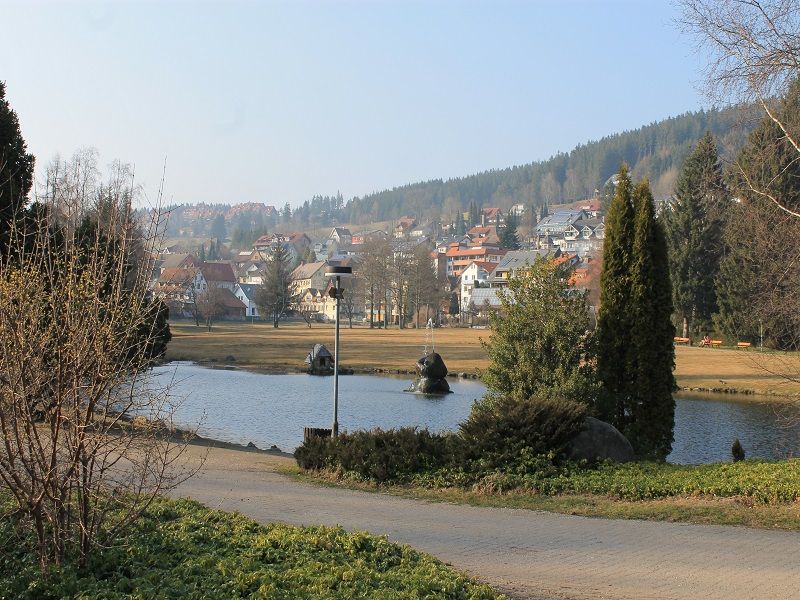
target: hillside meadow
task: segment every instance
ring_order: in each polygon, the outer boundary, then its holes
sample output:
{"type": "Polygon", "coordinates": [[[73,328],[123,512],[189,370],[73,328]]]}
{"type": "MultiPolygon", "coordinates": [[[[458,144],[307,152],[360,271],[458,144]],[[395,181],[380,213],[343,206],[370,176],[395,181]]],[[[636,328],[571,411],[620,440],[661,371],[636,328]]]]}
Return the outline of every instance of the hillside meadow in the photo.
{"type": "MultiPolygon", "coordinates": [[[[171,321],[173,337],[166,354],[166,360],[186,360],[206,364],[229,364],[248,369],[275,372],[303,370],[305,357],[315,343],[324,343],[332,352],[334,345],[334,325],[328,324],[285,323],[276,329],[267,323],[227,322],[216,324],[210,332],[191,321],[171,321]]],[[[676,346],[676,378],[681,388],[724,389],[780,396],[800,396],[800,381],[789,381],[780,374],[800,374],[800,355],[762,351],[757,349],[707,348],[676,346]]],[[[345,325],[340,330],[341,366],[366,372],[392,370],[410,371],[426,347],[426,331],[415,329],[370,329],[361,325],[350,329],[345,325]]],[[[451,328],[436,328],[433,332],[434,347],[443,357],[450,371],[474,373],[488,365],[486,354],[481,345],[481,339],[488,339],[492,332],[486,329],[451,328]]]]}

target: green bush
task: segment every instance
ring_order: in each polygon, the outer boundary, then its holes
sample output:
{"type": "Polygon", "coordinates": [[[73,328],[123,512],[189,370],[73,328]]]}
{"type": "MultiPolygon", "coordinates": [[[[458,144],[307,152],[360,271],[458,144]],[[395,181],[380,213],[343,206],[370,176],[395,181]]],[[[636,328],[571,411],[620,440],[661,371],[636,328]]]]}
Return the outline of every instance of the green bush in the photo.
{"type": "Polygon", "coordinates": [[[312,436],[305,440],[302,445],[295,450],[294,456],[299,466],[304,469],[311,470],[320,470],[337,466],[336,449],[335,441],[329,437],[322,437],[312,436]]]}
{"type": "Polygon", "coordinates": [[[526,452],[527,456],[550,455],[557,457],[563,452],[567,444],[584,426],[588,410],[585,404],[564,399],[542,398],[517,399],[512,397],[486,398],[476,404],[467,420],[460,425],[460,432],[470,459],[480,461],[485,468],[512,468],[526,452]]]}
{"type": "MultiPolygon", "coordinates": [[[[4,545],[0,554],[0,598],[35,600],[73,598],[85,600],[150,599],[227,600],[233,598],[325,598],[348,600],[352,598],[400,599],[443,598],[470,600],[496,599],[502,596],[454,571],[432,557],[365,532],[348,533],[341,528],[315,527],[300,528],[278,524],[260,525],[241,515],[210,510],[192,501],[160,499],[130,529],[121,544],[97,550],[87,570],[78,570],[72,562],[51,570],[48,577],[41,577],[35,557],[25,550],[24,540],[16,539],[11,519],[0,519],[0,540],[13,543],[4,545]]],[[[7,508],[0,497],[0,511],[7,508]]]]}
{"type": "Polygon", "coordinates": [[[380,482],[402,479],[419,472],[433,470],[460,462],[463,452],[463,445],[458,435],[454,433],[437,434],[411,427],[398,429],[362,431],[340,434],[336,440],[313,438],[308,440],[296,450],[295,457],[300,467],[306,469],[340,468],[345,471],[356,474],[363,478],[380,482]]]}

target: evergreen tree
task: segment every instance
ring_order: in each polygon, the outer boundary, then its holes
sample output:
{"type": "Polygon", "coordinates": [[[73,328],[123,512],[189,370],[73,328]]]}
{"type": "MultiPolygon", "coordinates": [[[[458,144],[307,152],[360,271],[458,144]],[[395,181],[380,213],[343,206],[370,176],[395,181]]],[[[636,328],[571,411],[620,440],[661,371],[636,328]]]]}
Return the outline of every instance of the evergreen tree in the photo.
{"type": "Polygon", "coordinates": [[[198,259],[200,263],[204,263],[206,260],[205,248],[205,244],[201,243],[199,246],[198,253],[198,259]]]}
{"type": "Polygon", "coordinates": [[[455,316],[459,314],[460,310],[458,295],[454,292],[452,292],[449,300],[448,315],[455,316]]]}
{"type": "Polygon", "coordinates": [[[282,214],[282,220],[284,225],[288,224],[292,217],[292,213],[291,208],[289,203],[287,202],[284,206],[282,214]]]}
{"type": "Polygon", "coordinates": [[[517,221],[515,216],[513,213],[509,212],[506,219],[506,224],[500,236],[500,243],[501,247],[511,250],[518,250],[520,247],[519,239],[517,233],[517,221]]]}
{"type": "Polygon", "coordinates": [[[0,254],[5,253],[9,242],[10,228],[13,222],[23,218],[23,212],[33,181],[34,156],[28,153],[26,143],[22,136],[17,115],[5,98],[5,84],[0,80],[0,254]]]}
{"type": "Polygon", "coordinates": [[[493,335],[483,343],[491,363],[481,377],[493,394],[522,401],[534,398],[562,398],[590,402],[595,394],[592,336],[587,334],[589,327],[589,315],[586,294],[574,293],[568,282],[569,269],[552,261],[538,258],[533,265],[516,271],[500,295],[502,310],[489,312],[493,335]]]}
{"type": "Polygon", "coordinates": [[[288,307],[290,300],[290,258],[288,253],[282,245],[278,244],[273,251],[272,255],[266,266],[263,284],[256,290],[255,301],[262,315],[270,315],[274,327],[278,328],[280,319],[288,307]]]}
{"type": "Polygon", "coordinates": [[[469,229],[473,227],[481,224],[481,211],[479,206],[476,201],[472,201],[471,206],[470,217],[470,221],[467,227],[469,229]]]}
{"type": "Polygon", "coordinates": [[[637,185],[633,192],[634,216],[633,261],[631,271],[631,316],[629,346],[629,375],[631,379],[626,398],[626,420],[623,432],[641,457],[664,460],[671,450],[674,424],[674,400],[672,395],[676,387],[673,374],[674,364],[674,328],[671,321],[673,307],[667,247],[662,225],[656,220],[649,183],[645,180],[637,185]]]}
{"type": "Polygon", "coordinates": [[[715,141],[708,131],[684,164],[676,185],[674,202],[665,215],[665,225],[669,251],[670,273],[673,286],[673,301],[683,337],[698,333],[698,328],[707,329],[716,308],[714,281],[719,271],[722,229],[720,211],[725,192],[715,141]]]}
{"type": "Polygon", "coordinates": [[[458,236],[463,236],[466,232],[466,227],[463,218],[463,216],[459,213],[456,218],[456,225],[455,234],[458,236]]]}
{"type": "Polygon", "coordinates": [[[598,344],[598,376],[603,386],[603,392],[598,401],[598,411],[600,418],[613,424],[621,430],[626,418],[624,401],[628,382],[627,359],[631,335],[629,318],[630,310],[630,273],[632,262],[632,244],[634,232],[634,217],[631,184],[627,166],[623,164],[620,170],[615,194],[608,211],[603,252],[603,267],[600,283],[600,307],[597,326],[598,344]]]}
{"type": "Polygon", "coordinates": [[[216,238],[222,240],[226,237],[226,225],[225,218],[223,214],[218,214],[214,219],[211,226],[210,232],[211,238],[216,238]]]}
{"type": "Polygon", "coordinates": [[[674,424],[674,401],[671,397],[675,387],[673,373],[674,361],[671,290],[666,242],[661,224],[656,221],[649,184],[645,181],[632,190],[627,168],[624,164],[619,174],[615,195],[610,207],[606,226],[600,296],[601,305],[598,320],[598,375],[603,389],[598,402],[598,415],[613,424],[630,440],[637,454],[646,458],[664,459],[670,451],[674,424]]]}

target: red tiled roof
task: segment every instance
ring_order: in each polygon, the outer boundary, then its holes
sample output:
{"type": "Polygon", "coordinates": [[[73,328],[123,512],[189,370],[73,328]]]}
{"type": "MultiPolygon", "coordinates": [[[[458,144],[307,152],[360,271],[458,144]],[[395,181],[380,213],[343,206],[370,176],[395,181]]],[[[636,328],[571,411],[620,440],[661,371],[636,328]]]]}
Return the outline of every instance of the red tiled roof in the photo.
{"type": "Polygon", "coordinates": [[[474,261],[474,264],[477,264],[481,268],[491,274],[495,269],[499,263],[492,262],[486,261],[474,261]]]}
{"type": "Polygon", "coordinates": [[[185,284],[191,281],[195,276],[197,272],[197,267],[191,267],[183,268],[177,267],[175,268],[168,268],[163,270],[158,279],[158,283],[161,285],[166,285],[185,284]]]}
{"type": "Polygon", "coordinates": [[[226,262],[205,262],[199,267],[202,273],[207,282],[223,282],[236,283],[236,278],[230,263],[226,262]]]}

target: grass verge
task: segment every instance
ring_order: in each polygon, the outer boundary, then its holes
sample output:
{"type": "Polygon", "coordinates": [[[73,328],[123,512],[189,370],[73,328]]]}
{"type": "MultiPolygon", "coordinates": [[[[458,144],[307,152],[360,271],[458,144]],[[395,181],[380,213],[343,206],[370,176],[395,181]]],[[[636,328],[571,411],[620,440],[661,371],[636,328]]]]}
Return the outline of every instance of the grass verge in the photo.
{"type": "Polygon", "coordinates": [[[441,485],[405,483],[375,483],[329,471],[305,472],[293,465],[281,465],[277,470],[295,479],[308,483],[381,493],[428,501],[490,507],[535,510],[590,517],[645,520],[739,526],[796,531],[800,530],[800,484],[798,480],[800,461],[783,461],[768,463],[748,461],[743,463],[698,466],[660,465],[636,463],[609,468],[605,474],[601,471],[583,470],[582,474],[557,477],[562,483],[550,487],[550,494],[525,486],[504,489],[490,484],[498,478],[487,478],[472,486],[441,485]],[[595,493],[569,491],[583,488],[587,480],[595,480],[595,493]],[[761,489],[761,493],[747,493],[747,484],[741,485],[747,479],[761,489]],[[699,481],[705,479],[705,486],[687,484],[692,479],[699,481]],[[719,485],[725,481],[739,480],[740,485],[719,485]],[[717,495],[710,491],[717,488],[717,495]]]}
{"type": "Polygon", "coordinates": [[[275,524],[261,525],[241,515],[212,510],[192,501],[159,499],[117,545],[97,550],[89,569],[82,573],[68,563],[41,579],[35,558],[26,549],[25,541],[6,544],[16,536],[9,518],[0,522],[0,538],[5,542],[0,558],[0,598],[43,600],[59,598],[95,599],[150,598],[222,599],[239,598],[416,598],[491,599],[503,597],[488,587],[475,582],[433,558],[412,549],[363,532],[349,533],[340,528],[317,527],[301,528],[275,524]]]}

